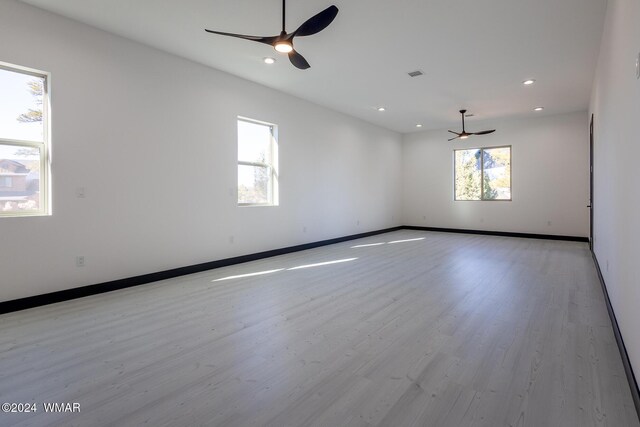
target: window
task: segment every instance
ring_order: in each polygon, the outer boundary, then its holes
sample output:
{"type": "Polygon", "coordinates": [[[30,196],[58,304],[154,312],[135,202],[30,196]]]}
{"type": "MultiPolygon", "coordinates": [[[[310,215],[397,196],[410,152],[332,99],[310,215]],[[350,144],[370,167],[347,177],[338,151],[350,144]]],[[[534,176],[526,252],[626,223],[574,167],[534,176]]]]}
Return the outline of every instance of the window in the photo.
{"type": "Polygon", "coordinates": [[[46,73],[27,69],[0,62],[0,216],[14,216],[43,215],[49,213],[48,190],[49,173],[48,148],[49,125],[48,120],[48,81],[46,73]]]}
{"type": "Polygon", "coordinates": [[[278,156],[277,129],[275,125],[239,117],[237,122],[238,130],[238,206],[261,206],[278,205],[278,156]]]}
{"type": "Polygon", "coordinates": [[[511,200],[511,146],[454,150],[455,186],[455,201],[474,200],[511,200]]]}

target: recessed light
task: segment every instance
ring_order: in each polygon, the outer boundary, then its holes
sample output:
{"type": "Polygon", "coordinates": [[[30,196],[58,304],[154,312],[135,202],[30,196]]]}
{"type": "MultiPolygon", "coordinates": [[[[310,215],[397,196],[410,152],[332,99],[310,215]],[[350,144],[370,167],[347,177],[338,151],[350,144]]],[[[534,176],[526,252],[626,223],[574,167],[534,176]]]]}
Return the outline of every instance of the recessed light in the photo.
{"type": "Polygon", "coordinates": [[[544,107],[536,107],[535,106],[534,111],[540,111],[544,110],[544,107]]]}
{"type": "Polygon", "coordinates": [[[421,124],[416,124],[416,128],[421,128],[424,126],[421,124]]]}
{"type": "Polygon", "coordinates": [[[531,85],[535,83],[535,80],[533,79],[529,79],[524,81],[523,80],[523,85],[531,85]]]}
{"type": "Polygon", "coordinates": [[[386,108],[381,106],[377,108],[377,111],[382,112],[386,110],[386,108]]]}
{"type": "Polygon", "coordinates": [[[274,58],[270,57],[267,57],[263,58],[264,63],[269,64],[273,64],[277,61],[274,58]]]}

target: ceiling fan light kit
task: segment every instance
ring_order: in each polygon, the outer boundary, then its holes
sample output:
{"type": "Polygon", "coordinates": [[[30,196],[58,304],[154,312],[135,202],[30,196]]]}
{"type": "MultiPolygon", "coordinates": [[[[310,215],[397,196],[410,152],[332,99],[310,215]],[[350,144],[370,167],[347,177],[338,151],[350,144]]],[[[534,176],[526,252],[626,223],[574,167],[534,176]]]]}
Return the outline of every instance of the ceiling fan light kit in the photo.
{"type": "Polygon", "coordinates": [[[452,141],[458,139],[466,139],[474,135],[484,135],[489,134],[495,132],[495,129],[476,132],[467,132],[465,128],[465,114],[468,110],[463,109],[459,111],[462,117],[462,132],[457,132],[450,130],[447,131],[454,134],[458,136],[448,139],[448,141],[452,141]]]}
{"type": "Polygon", "coordinates": [[[293,51],[293,48],[292,43],[287,40],[281,40],[277,42],[276,42],[274,46],[275,50],[281,53],[289,53],[293,51]]]}
{"type": "Polygon", "coordinates": [[[310,66],[304,57],[294,50],[293,43],[294,37],[310,36],[318,33],[330,25],[337,15],[339,10],[334,4],[304,22],[298,29],[291,33],[287,33],[285,27],[286,7],[285,0],[282,0],[282,30],[279,36],[269,36],[265,37],[236,34],[205,29],[205,31],[210,33],[244,39],[270,45],[278,52],[287,54],[292,64],[299,69],[308,69],[310,66]]]}

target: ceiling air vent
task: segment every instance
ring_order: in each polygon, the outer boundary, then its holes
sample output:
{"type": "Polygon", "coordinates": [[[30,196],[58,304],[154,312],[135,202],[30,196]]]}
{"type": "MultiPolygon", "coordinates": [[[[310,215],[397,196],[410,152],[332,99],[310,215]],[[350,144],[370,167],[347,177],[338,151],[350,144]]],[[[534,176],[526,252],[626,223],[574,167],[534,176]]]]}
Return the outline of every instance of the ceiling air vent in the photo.
{"type": "Polygon", "coordinates": [[[407,74],[411,77],[416,77],[420,76],[424,74],[422,71],[418,70],[410,72],[407,74]]]}

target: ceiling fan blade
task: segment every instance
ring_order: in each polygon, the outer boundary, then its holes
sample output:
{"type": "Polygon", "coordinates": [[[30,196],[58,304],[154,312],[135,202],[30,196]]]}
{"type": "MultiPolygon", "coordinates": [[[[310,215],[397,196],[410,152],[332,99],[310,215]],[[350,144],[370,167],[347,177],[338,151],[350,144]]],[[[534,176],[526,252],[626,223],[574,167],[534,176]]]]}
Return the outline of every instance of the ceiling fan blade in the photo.
{"type": "Polygon", "coordinates": [[[448,141],[452,141],[461,138],[458,136],[455,137],[450,139],[448,139],[448,141]]]}
{"type": "Polygon", "coordinates": [[[461,135],[461,133],[455,132],[451,130],[448,130],[448,132],[455,134],[459,136],[461,135]]]}
{"type": "Polygon", "coordinates": [[[291,63],[296,67],[303,70],[310,68],[309,64],[304,57],[294,50],[288,54],[291,63]]]}
{"type": "Polygon", "coordinates": [[[331,24],[337,15],[339,10],[334,4],[326,9],[307,20],[293,33],[293,36],[307,36],[315,34],[321,31],[331,24]]]}
{"type": "Polygon", "coordinates": [[[264,37],[258,36],[243,35],[239,34],[229,33],[216,31],[205,29],[206,32],[220,35],[233,37],[262,43],[271,45],[277,40],[279,36],[264,37]]]}
{"type": "Polygon", "coordinates": [[[495,128],[494,130],[488,130],[477,132],[472,133],[470,134],[477,135],[482,135],[489,134],[495,132],[495,128]]]}

